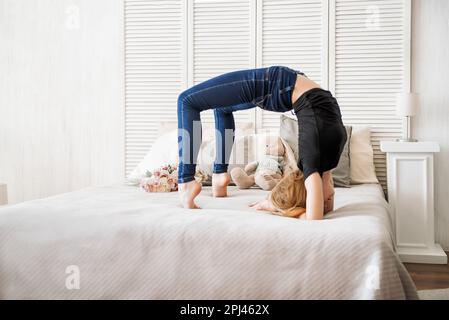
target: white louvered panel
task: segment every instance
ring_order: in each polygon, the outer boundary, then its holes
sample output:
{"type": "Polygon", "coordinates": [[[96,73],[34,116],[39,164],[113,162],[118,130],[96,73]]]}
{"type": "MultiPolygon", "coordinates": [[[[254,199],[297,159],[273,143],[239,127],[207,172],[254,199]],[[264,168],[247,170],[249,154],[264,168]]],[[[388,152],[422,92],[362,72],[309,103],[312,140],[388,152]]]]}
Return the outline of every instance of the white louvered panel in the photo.
{"type": "MultiPolygon", "coordinates": [[[[328,5],[326,0],[258,0],[258,67],[265,67],[275,65],[284,65],[304,72],[312,79],[327,89],[327,34],[328,26],[327,21],[328,5]]],[[[258,120],[258,130],[279,130],[280,114],[276,113],[263,111],[258,108],[257,112],[258,120]]]]}
{"type": "Polygon", "coordinates": [[[334,79],[331,79],[332,87],[341,107],[345,124],[352,125],[366,125],[372,127],[372,142],[375,154],[374,159],[377,176],[382,184],[386,189],[386,176],[385,155],[379,151],[379,141],[394,139],[401,136],[402,130],[402,121],[395,116],[395,95],[404,89],[406,63],[404,45],[406,33],[405,12],[405,0],[333,0],[332,5],[335,12],[335,27],[334,46],[331,50],[335,51],[334,70],[334,79]]]}
{"type": "Polygon", "coordinates": [[[158,124],[162,121],[176,121],[177,117],[176,110],[177,97],[184,87],[185,77],[183,77],[185,49],[183,38],[184,34],[185,13],[182,0],[125,0],[125,86],[126,105],[125,109],[126,175],[132,170],[145,155],[157,137],[158,124]]]}
{"type": "MultiPolygon", "coordinates": [[[[238,70],[255,68],[255,0],[190,0],[189,5],[189,41],[190,45],[189,86],[199,83],[224,73],[238,70]]],[[[235,122],[254,122],[254,109],[234,113],[235,122]]],[[[203,122],[214,122],[213,111],[206,111],[200,114],[203,122]]]]}

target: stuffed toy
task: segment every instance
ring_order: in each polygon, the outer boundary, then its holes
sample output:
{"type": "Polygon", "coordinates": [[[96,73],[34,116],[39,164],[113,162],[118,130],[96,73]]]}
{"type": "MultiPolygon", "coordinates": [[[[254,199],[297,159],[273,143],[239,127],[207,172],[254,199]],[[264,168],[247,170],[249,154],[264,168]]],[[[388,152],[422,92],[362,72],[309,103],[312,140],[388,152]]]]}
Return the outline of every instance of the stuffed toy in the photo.
{"type": "Polygon", "coordinates": [[[231,177],[235,184],[241,189],[247,189],[255,185],[266,191],[271,191],[282,178],[284,175],[297,169],[297,167],[293,152],[288,144],[281,138],[276,136],[275,138],[269,136],[264,146],[264,155],[256,161],[248,163],[244,169],[237,167],[231,170],[231,177]]]}

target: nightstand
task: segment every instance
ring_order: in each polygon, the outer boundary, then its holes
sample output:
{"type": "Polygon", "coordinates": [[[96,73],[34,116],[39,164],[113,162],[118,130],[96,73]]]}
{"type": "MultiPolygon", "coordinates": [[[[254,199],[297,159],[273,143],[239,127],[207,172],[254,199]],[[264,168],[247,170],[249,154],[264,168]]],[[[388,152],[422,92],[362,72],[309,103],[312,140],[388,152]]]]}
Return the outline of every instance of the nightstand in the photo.
{"type": "Polygon", "coordinates": [[[381,141],[380,150],[387,153],[387,172],[388,198],[391,208],[392,221],[394,229],[397,252],[403,262],[416,263],[447,264],[447,257],[440,245],[435,243],[434,208],[434,168],[433,164],[434,154],[441,150],[437,142],[407,142],[381,141]]]}
{"type": "Polygon", "coordinates": [[[0,183],[0,206],[8,204],[7,189],[7,185],[3,183],[0,183]]]}

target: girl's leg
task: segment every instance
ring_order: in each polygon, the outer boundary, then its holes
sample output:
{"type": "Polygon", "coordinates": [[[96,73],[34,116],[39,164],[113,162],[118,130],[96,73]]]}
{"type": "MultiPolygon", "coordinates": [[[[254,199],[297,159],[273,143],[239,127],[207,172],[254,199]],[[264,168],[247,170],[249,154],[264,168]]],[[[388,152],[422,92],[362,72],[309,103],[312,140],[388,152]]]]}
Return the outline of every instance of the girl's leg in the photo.
{"type": "MultiPolygon", "coordinates": [[[[209,109],[221,109],[216,126],[218,126],[220,132],[224,131],[223,136],[226,135],[226,127],[230,127],[232,132],[233,125],[232,111],[241,110],[255,107],[255,100],[263,91],[265,68],[252,69],[230,72],[203,82],[192,87],[180,94],[178,98],[178,123],[179,163],[178,182],[180,183],[180,192],[188,194],[187,200],[187,204],[183,203],[184,206],[190,207],[194,205],[192,197],[194,198],[199,193],[198,188],[194,183],[195,165],[201,143],[201,133],[200,112],[209,109]],[[189,183],[195,191],[190,195],[185,186],[181,187],[181,185],[189,183]]],[[[217,172],[222,171],[226,166],[226,156],[227,152],[221,152],[225,161],[217,161],[216,166],[217,172]]]]}
{"type": "Polygon", "coordinates": [[[181,93],[178,98],[178,127],[179,133],[178,137],[179,147],[180,167],[178,179],[179,183],[186,183],[194,180],[195,169],[195,165],[201,141],[201,131],[200,112],[211,109],[220,109],[221,111],[218,117],[218,122],[223,124],[223,126],[218,127],[220,132],[224,132],[221,129],[227,126],[232,129],[232,115],[228,115],[234,111],[241,110],[255,107],[256,98],[264,94],[264,78],[267,68],[261,68],[236,71],[226,73],[195,85],[181,93]]]}
{"type": "Polygon", "coordinates": [[[227,110],[223,108],[221,109],[215,109],[214,113],[216,136],[215,147],[216,147],[214,167],[213,168],[213,172],[217,174],[223,173],[227,173],[229,159],[232,148],[234,143],[235,123],[232,110],[227,110]]]}
{"type": "Polygon", "coordinates": [[[184,208],[195,209],[200,208],[195,204],[194,200],[201,191],[201,184],[195,181],[194,177],[195,173],[196,159],[198,154],[199,148],[195,148],[197,143],[201,145],[201,130],[200,111],[191,105],[186,103],[185,98],[186,90],[178,96],[178,149],[179,153],[178,178],[178,187],[181,204],[184,208]],[[196,141],[195,146],[192,140],[196,141]],[[199,130],[199,134],[196,132],[199,130]]]}
{"type": "Polygon", "coordinates": [[[230,154],[234,141],[235,124],[232,111],[227,111],[223,109],[214,109],[215,129],[216,133],[215,142],[215,159],[213,168],[212,185],[212,193],[214,197],[227,197],[227,187],[231,180],[230,175],[227,173],[230,154]]]}
{"type": "Polygon", "coordinates": [[[250,103],[245,103],[243,104],[237,105],[225,108],[214,109],[215,126],[216,134],[216,155],[213,170],[212,184],[213,190],[213,196],[218,197],[227,197],[227,187],[231,180],[228,170],[229,159],[233,148],[235,133],[235,123],[233,115],[233,112],[248,109],[254,107],[254,105],[250,103]]]}

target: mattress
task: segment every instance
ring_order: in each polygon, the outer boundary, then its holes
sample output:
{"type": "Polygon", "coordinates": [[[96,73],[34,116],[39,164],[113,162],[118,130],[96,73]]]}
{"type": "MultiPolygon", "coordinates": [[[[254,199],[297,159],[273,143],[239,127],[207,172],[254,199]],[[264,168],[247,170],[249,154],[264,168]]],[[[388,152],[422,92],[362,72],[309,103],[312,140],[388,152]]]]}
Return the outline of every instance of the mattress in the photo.
{"type": "Polygon", "coordinates": [[[88,188],[78,191],[0,208],[0,299],[7,299],[417,299],[416,287],[395,252],[387,205],[380,185],[360,185],[349,188],[336,188],[335,210],[320,221],[307,221],[277,216],[254,210],[247,205],[263,198],[268,194],[259,189],[241,190],[229,188],[229,198],[212,198],[210,188],[204,188],[197,201],[202,210],[188,210],[180,207],[176,193],[146,193],[135,187],[120,184],[88,188]]]}

